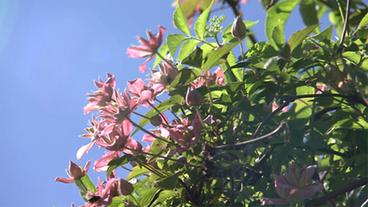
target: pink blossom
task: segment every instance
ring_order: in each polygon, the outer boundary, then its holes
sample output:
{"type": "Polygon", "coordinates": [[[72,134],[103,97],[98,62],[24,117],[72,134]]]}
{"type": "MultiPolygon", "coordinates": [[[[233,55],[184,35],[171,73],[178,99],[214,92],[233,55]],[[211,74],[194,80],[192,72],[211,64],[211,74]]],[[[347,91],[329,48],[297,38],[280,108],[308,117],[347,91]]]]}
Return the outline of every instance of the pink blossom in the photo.
{"type": "Polygon", "coordinates": [[[112,99],[112,96],[116,86],[116,83],[115,76],[111,74],[107,74],[108,79],[104,82],[100,80],[96,81],[95,82],[95,86],[96,85],[98,89],[94,92],[87,95],[89,96],[88,101],[89,102],[84,108],[84,113],[88,113],[108,104],[112,99]]]}
{"type": "Polygon", "coordinates": [[[153,102],[151,101],[153,100],[155,95],[153,90],[149,87],[145,85],[144,81],[142,79],[138,78],[138,79],[131,81],[128,82],[127,88],[128,92],[132,95],[132,99],[136,99],[138,104],[148,105],[147,101],[153,102]]]}
{"type": "MultiPolygon", "coordinates": [[[[115,151],[122,152],[130,154],[134,154],[141,151],[142,145],[131,137],[130,138],[130,133],[132,130],[132,124],[129,120],[124,120],[118,124],[111,124],[105,121],[92,120],[91,124],[93,125],[89,128],[87,128],[87,134],[83,135],[84,137],[92,139],[90,143],[81,147],[77,153],[77,158],[79,159],[91,149],[94,144],[104,148],[110,151],[115,151]]],[[[104,158],[98,162],[100,163],[106,158],[104,158]]],[[[98,168],[101,168],[101,164],[99,166],[98,168]]]]}
{"type": "Polygon", "coordinates": [[[262,205],[282,205],[286,204],[290,201],[298,201],[306,199],[313,197],[317,193],[323,191],[323,184],[319,181],[314,181],[313,176],[316,171],[316,166],[310,166],[299,168],[293,163],[289,167],[288,172],[282,176],[279,175],[275,176],[274,183],[275,188],[277,193],[281,198],[266,198],[262,199],[262,205]]]}
{"type": "Polygon", "coordinates": [[[217,69],[216,70],[214,74],[213,74],[209,71],[206,72],[202,75],[192,82],[191,86],[194,88],[199,88],[204,86],[208,87],[215,84],[222,86],[225,85],[224,75],[223,71],[219,68],[217,69]]]}
{"type": "Polygon", "coordinates": [[[143,38],[139,36],[137,36],[138,42],[139,40],[140,45],[134,46],[129,47],[127,50],[128,57],[133,58],[147,58],[144,62],[144,63],[140,65],[139,69],[141,72],[145,72],[147,62],[151,60],[157,52],[157,51],[161,44],[162,43],[163,35],[166,29],[162,26],[158,26],[159,31],[158,33],[154,35],[151,31],[147,31],[148,40],[143,38]]]}
{"type": "Polygon", "coordinates": [[[322,83],[317,83],[316,86],[316,88],[319,90],[315,93],[320,94],[329,90],[329,88],[326,84],[322,83]]]}
{"type": "Polygon", "coordinates": [[[194,117],[191,121],[187,118],[186,118],[179,120],[174,120],[174,121],[169,128],[166,128],[168,131],[171,139],[175,140],[181,147],[183,151],[184,150],[195,144],[200,137],[202,128],[200,121],[198,116],[194,116],[194,117]]]}
{"type": "Polygon", "coordinates": [[[126,91],[122,93],[122,94],[116,91],[113,95],[114,104],[110,104],[102,108],[101,108],[99,117],[110,123],[120,123],[127,118],[130,114],[138,105],[137,99],[133,99],[126,91]]]}
{"type": "MultiPolygon", "coordinates": [[[[276,110],[281,106],[274,101],[273,103],[272,101],[272,112],[276,110]]],[[[289,108],[290,107],[286,106],[282,108],[281,111],[282,112],[284,113],[288,112],[289,108]]]]}
{"type": "Polygon", "coordinates": [[[88,192],[86,196],[88,202],[81,207],[94,207],[107,206],[111,203],[113,198],[117,196],[126,195],[130,194],[133,190],[133,188],[132,184],[127,181],[123,179],[119,179],[115,177],[111,177],[113,178],[108,178],[108,180],[104,183],[103,183],[100,178],[98,181],[97,190],[96,192],[88,192]]]}
{"type": "Polygon", "coordinates": [[[186,104],[189,106],[194,106],[199,105],[201,104],[203,100],[202,96],[197,89],[191,89],[191,87],[188,87],[185,99],[186,104]]]}
{"type": "Polygon", "coordinates": [[[121,152],[117,151],[110,151],[106,153],[100,158],[94,162],[94,170],[98,172],[105,171],[108,169],[108,163],[113,160],[119,158],[121,154],[121,152]]]}
{"type": "Polygon", "coordinates": [[[67,172],[68,178],[63,178],[57,177],[55,180],[59,182],[66,183],[70,183],[74,182],[87,174],[89,168],[90,162],[91,161],[87,161],[87,162],[83,169],[79,166],[74,163],[75,162],[70,161],[69,166],[67,172]]]}
{"type": "Polygon", "coordinates": [[[174,79],[175,79],[178,74],[178,69],[175,67],[173,62],[169,60],[168,59],[169,63],[165,61],[159,65],[159,71],[154,71],[150,80],[152,87],[156,94],[158,94],[164,90],[166,86],[170,85],[174,79]]]}

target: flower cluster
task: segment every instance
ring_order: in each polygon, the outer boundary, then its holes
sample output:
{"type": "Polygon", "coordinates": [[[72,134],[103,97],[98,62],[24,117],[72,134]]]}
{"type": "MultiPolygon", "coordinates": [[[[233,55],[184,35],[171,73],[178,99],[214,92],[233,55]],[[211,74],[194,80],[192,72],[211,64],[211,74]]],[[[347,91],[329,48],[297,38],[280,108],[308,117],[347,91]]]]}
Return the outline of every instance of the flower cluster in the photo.
{"type": "Polygon", "coordinates": [[[303,201],[303,200],[311,198],[317,193],[323,191],[323,185],[319,180],[315,181],[313,178],[316,171],[316,166],[307,166],[302,168],[298,168],[293,162],[289,167],[288,172],[284,175],[276,175],[274,181],[275,189],[277,193],[281,198],[263,198],[262,205],[285,205],[291,202],[303,201]]]}
{"type": "MultiPolygon", "coordinates": [[[[140,78],[128,82],[125,90],[121,91],[116,87],[116,77],[112,74],[107,74],[106,80],[95,80],[96,90],[88,94],[88,103],[84,108],[84,113],[87,114],[93,112],[97,113],[91,121],[83,137],[89,139],[88,143],[79,148],[77,152],[77,159],[80,159],[95,145],[106,150],[105,154],[94,162],[93,169],[98,172],[107,170],[109,163],[125,154],[133,156],[150,152],[150,145],[145,145],[140,142],[152,143],[154,140],[159,139],[168,143],[172,143],[172,147],[171,154],[178,152],[183,152],[196,144],[200,137],[202,128],[201,119],[198,114],[187,116],[180,118],[177,115],[171,122],[163,112],[159,111],[157,115],[149,118],[137,112],[137,109],[141,106],[155,109],[156,100],[176,78],[179,72],[174,62],[166,57],[159,65],[158,70],[153,70],[147,82],[140,78]],[[133,121],[133,115],[137,115],[141,118],[149,120],[156,129],[146,130],[133,121]],[[134,139],[131,135],[134,127],[146,132],[141,141],[134,139]]],[[[109,204],[114,196],[131,193],[132,187],[128,181],[114,177],[108,177],[105,182],[99,180],[96,192],[90,191],[86,192],[84,197],[87,202],[84,206],[104,206],[109,204]]],[[[138,68],[142,72],[146,72],[146,63],[155,56],[162,42],[164,27],[159,26],[159,32],[155,35],[148,31],[148,40],[138,36],[140,45],[128,48],[127,52],[129,57],[136,58],[149,58],[138,68]]],[[[215,84],[220,85],[224,85],[224,75],[221,69],[217,69],[214,73],[208,72],[196,79],[188,88],[188,92],[186,98],[187,105],[200,104],[202,101],[201,97],[196,90],[201,87],[208,87],[215,84]]],[[[71,163],[68,172],[69,178],[57,178],[56,181],[67,183],[75,182],[86,174],[89,162],[84,170],[72,162],[71,163]]]]}

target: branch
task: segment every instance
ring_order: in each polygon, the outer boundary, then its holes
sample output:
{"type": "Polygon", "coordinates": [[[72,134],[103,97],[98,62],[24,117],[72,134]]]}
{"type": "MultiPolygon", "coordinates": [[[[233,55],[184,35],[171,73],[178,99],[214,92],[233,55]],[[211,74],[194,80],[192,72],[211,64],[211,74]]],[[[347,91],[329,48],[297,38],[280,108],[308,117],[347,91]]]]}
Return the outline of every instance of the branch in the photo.
{"type": "Polygon", "coordinates": [[[319,198],[314,199],[308,202],[306,206],[309,207],[314,207],[325,203],[332,199],[333,199],[340,195],[355,189],[362,186],[366,185],[368,182],[368,178],[362,178],[360,179],[355,181],[349,184],[327,194],[319,198]]]}
{"type": "Polygon", "coordinates": [[[343,44],[345,40],[346,32],[347,34],[347,29],[349,21],[350,11],[350,0],[347,0],[345,15],[343,29],[342,31],[340,43],[337,51],[338,53],[342,52],[343,48],[343,44]]]}
{"type": "Polygon", "coordinates": [[[233,144],[221,145],[213,147],[216,149],[221,149],[233,147],[238,147],[242,146],[255,142],[265,139],[266,139],[277,133],[285,124],[286,126],[286,122],[282,121],[277,128],[276,128],[272,131],[266,134],[256,138],[233,144]]]}

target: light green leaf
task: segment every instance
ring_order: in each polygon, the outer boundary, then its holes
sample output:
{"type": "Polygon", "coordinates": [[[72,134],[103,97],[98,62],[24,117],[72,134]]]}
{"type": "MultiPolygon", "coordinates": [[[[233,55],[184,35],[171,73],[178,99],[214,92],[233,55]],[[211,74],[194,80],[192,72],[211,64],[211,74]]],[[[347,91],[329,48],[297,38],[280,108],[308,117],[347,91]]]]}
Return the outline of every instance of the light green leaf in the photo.
{"type": "Polygon", "coordinates": [[[285,0],[280,2],[279,2],[270,8],[267,13],[266,18],[266,35],[271,45],[275,48],[279,48],[277,44],[283,44],[284,40],[284,26],[289,16],[296,5],[298,4],[299,0],[285,0]],[[274,30],[278,27],[278,32],[281,34],[274,34],[274,30]],[[277,40],[274,39],[274,37],[277,37],[277,40]]]}
{"type": "Polygon", "coordinates": [[[173,18],[174,20],[174,25],[181,31],[187,35],[190,36],[190,30],[186,20],[186,18],[180,6],[178,6],[175,11],[174,14],[173,18]]]}
{"type": "Polygon", "coordinates": [[[169,51],[172,57],[174,57],[177,50],[180,45],[185,39],[186,37],[184,35],[180,34],[169,34],[167,38],[167,43],[169,51]]]}
{"type": "Polygon", "coordinates": [[[318,27],[318,25],[312,25],[296,32],[292,35],[288,41],[288,44],[290,48],[291,53],[297,46],[298,46],[302,43],[304,39],[318,27]]]}
{"type": "Polygon", "coordinates": [[[318,40],[323,41],[327,40],[330,41],[331,39],[333,30],[333,26],[331,26],[329,27],[317,35],[312,37],[318,40]]]}
{"type": "Polygon", "coordinates": [[[182,45],[179,55],[178,53],[178,60],[181,61],[187,57],[192,53],[199,42],[197,40],[189,39],[182,45]]]}
{"type": "Polygon", "coordinates": [[[130,180],[136,177],[140,176],[144,174],[146,174],[150,172],[149,170],[143,167],[137,166],[136,165],[128,175],[127,179],[130,180]]]}
{"type": "MultiPolygon", "coordinates": [[[[159,53],[163,56],[165,57],[166,55],[169,51],[169,49],[167,43],[166,43],[164,44],[163,44],[160,48],[158,52],[159,53]]],[[[157,67],[160,62],[162,61],[162,58],[158,56],[156,56],[156,58],[153,64],[153,68],[157,67]]]]}
{"type": "Polygon", "coordinates": [[[238,42],[232,42],[234,43],[229,43],[224,45],[221,47],[215,49],[206,56],[206,60],[202,67],[205,71],[209,70],[210,69],[217,64],[218,64],[218,61],[222,58],[227,58],[223,56],[227,55],[237,44],[238,46],[238,42]]]}
{"type": "Polygon", "coordinates": [[[213,4],[213,0],[210,5],[204,10],[198,18],[196,22],[195,21],[194,29],[197,35],[200,39],[204,39],[205,30],[206,24],[208,20],[209,15],[213,4]]]}
{"type": "Polygon", "coordinates": [[[96,192],[96,188],[94,184],[91,180],[88,175],[85,175],[79,179],[77,179],[76,178],[75,183],[80,190],[81,195],[84,197],[87,192],[96,192]]]}
{"type": "Polygon", "coordinates": [[[368,12],[362,19],[359,24],[357,28],[357,30],[361,29],[366,26],[368,26],[368,12]]]}

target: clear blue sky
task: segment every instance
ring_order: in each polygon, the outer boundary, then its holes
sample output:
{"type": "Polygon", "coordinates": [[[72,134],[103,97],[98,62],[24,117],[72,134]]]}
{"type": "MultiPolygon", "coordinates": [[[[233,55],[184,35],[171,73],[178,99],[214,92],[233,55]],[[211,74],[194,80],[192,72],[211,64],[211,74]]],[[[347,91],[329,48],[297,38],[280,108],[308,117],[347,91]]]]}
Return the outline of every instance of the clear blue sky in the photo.
{"type": "MultiPolygon", "coordinates": [[[[86,142],[79,138],[90,117],[83,115],[82,109],[86,102],[85,94],[95,89],[92,81],[99,77],[105,77],[106,72],[111,72],[117,75],[119,88],[124,88],[126,81],[141,75],[136,67],[144,60],[130,59],[126,56],[126,48],[136,43],[135,35],[145,35],[146,28],[152,28],[155,32],[158,24],[165,26],[169,32],[175,31],[170,20],[173,10],[170,0],[111,0],[107,1],[99,0],[0,0],[0,97],[1,117],[0,121],[1,139],[0,161],[2,166],[0,172],[1,183],[0,192],[0,206],[39,206],[69,206],[71,202],[82,204],[76,186],[53,182],[56,176],[66,176],[64,170],[67,166],[69,160],[75,160],[76,150],[86,142]]],[[[263,24],[264,12],[258,0],[250,0],[249,4],[243,7],[244,15],[251,20],[262,20],[254,29],[260,40],[264,40],[263,24]]],[[[294,15],[289,23],[290,31],[303,27],[298,16],[294,15]]],[[[101,152],[95,149],[79,163],[83,164],[88,159],[95,159],[101,152]]],[[[234,17],[227,11],[229,21],[234,17]]]]}

